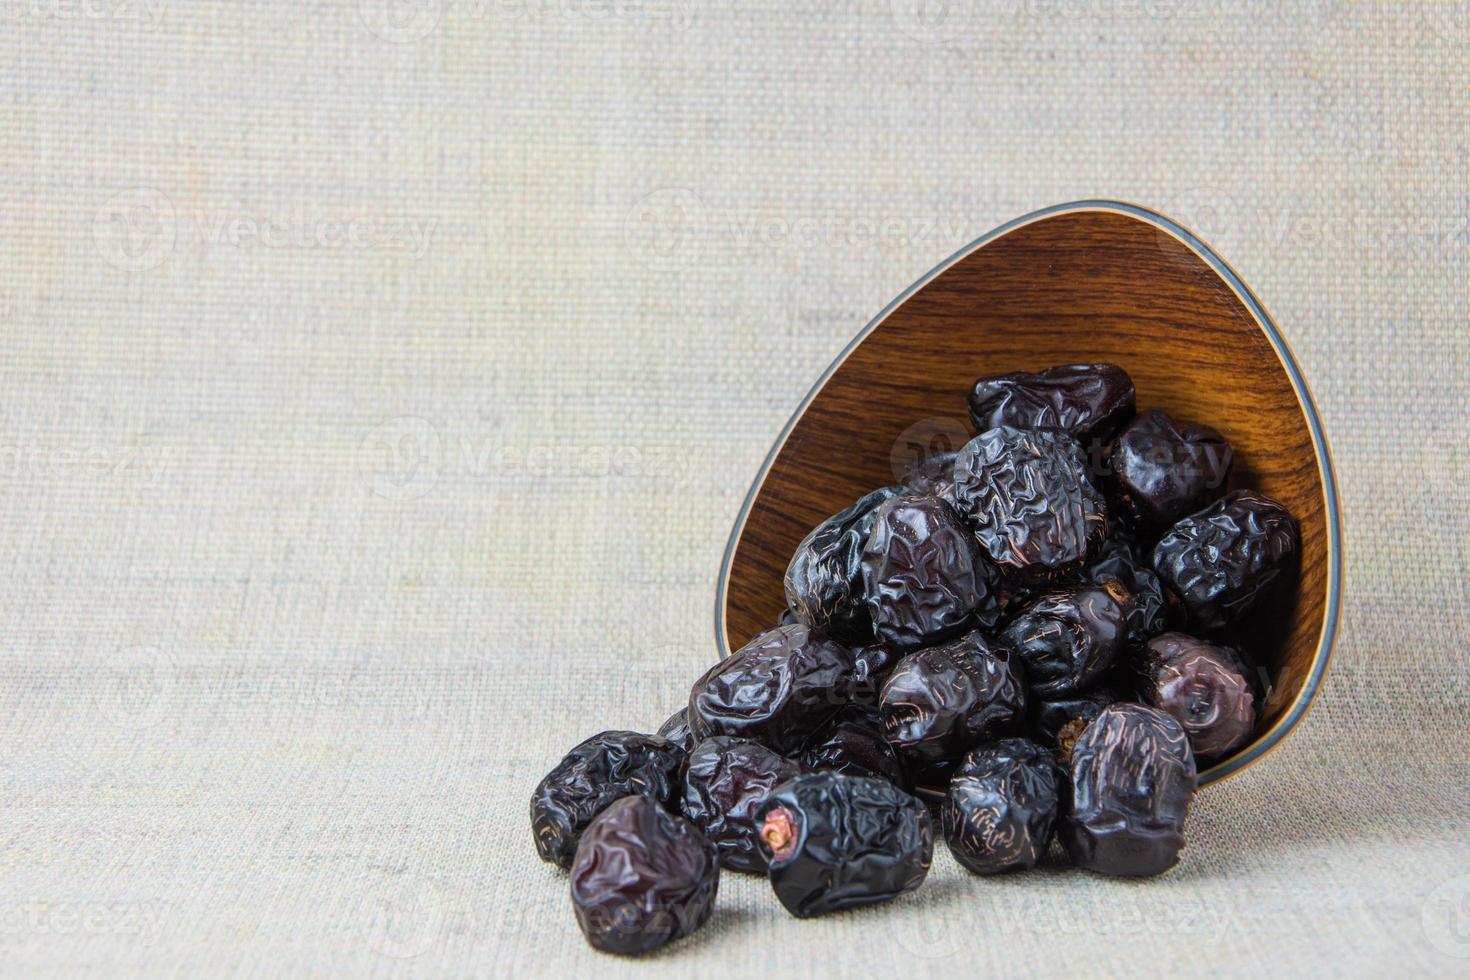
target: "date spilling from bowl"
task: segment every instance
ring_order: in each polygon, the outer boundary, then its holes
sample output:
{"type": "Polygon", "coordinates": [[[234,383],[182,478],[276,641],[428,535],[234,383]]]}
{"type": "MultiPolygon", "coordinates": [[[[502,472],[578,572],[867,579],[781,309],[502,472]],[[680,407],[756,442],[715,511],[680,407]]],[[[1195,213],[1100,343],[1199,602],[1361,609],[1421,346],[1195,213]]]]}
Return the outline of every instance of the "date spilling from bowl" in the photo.
{"type": "Polygon", "coordinates": [[[1199,422],[1136,409],[1133,381],[1116,365],[1091,364],[981,378],[968,394],[975,436],[961,448],[916,461],[897,486],[876,488],[812,529],[792,554],[785,578],[786,614],[732,656],[709,667],[656,734],[604,730],[575,747],[536,787],[530,809],[537,852],[568,871],[576,918],[593,948],[624,955],[647,952],[699,928],[713,913],[721,870],[767,875],[776,899],[795,916],[809,917],[894,899],[924,883],[938,832],[961,867],[980,875],[1021,872],[1047,859],[1048,850],[1093,873],[1131,877],[1157,875],[1178,863],[1199,763],[1230,754],[1253,737],[1268,689],[1265,671],[1247,647],[1252,613],[1290,581],[1299,550],[1298,524],[1281,504],[1249,489],[1228,490],[1232,449],[1223,434],[1199,422]]]}

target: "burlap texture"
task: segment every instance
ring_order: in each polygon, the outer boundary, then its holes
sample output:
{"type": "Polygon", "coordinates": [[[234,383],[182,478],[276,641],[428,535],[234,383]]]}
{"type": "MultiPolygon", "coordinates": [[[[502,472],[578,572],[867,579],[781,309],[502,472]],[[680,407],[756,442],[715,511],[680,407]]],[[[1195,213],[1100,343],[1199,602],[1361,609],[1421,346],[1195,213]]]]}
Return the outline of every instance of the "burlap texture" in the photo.
{"type": "Polygon", "coordinates": [[[0,968],[9,974],[792,976],[1464,973],[1470,967],[1467,724],[1467,256],[1467,6],[1462,3],[1203,3],[1157,0],[956,4],[521,0],[194,0],[0,0],[0,527],[6,546],[0,662],[3,794],[0,968]],[[785,915],[760,879],[728,874],[711,927],[646,963],[593,955],[573,924],[564,877],[534,859],[525,811],[531,787],[569,745],[600,728],[657,726],[712,655],[712,591],[728,531],[764,453],[811,382],[866,320],[930,266],[1000,222],[1045,204],[1095,195],[1133,200],[1175,215],[1216,246],[1272,310],[1314,387],[1336,454],[1345,511],[1348,593],[1334,670],[1308,722],[1271,758],[1198,801],[1183,866],[1158,881],[1119,884],[1058,867],[1001,881],[971,878],[942,852],[924,889],[890,906],[802,924],[785,915]]]}

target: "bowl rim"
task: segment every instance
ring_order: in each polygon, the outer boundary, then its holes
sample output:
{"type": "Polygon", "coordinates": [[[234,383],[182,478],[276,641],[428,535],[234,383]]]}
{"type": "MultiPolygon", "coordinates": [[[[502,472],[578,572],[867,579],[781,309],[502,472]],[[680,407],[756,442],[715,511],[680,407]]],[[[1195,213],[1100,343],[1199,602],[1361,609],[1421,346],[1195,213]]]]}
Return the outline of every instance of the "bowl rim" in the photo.
{"type": "Polygon", "coordinates": [[[1343,573],[1340,502],[1329,443],[1308,384],[1288,344],[1268,312],[1233,268],[1199,237],[1178,222],[1154,210],[1128,202],[1105,199],[1086,199],[1048,206],[1007,221],[953,253],[903,291],[859,331],[826,368],[793,412],[766,456],[742,504],[722,557],[715,598],[715,638],[720,660],[731,654],[725,615],[733,557],[754,502],[774,462],[800,418],[843,362],[889,315],[932,280],[981,247],[1022,226],[1062,214],[1096,211],[1122,214],[1151,225],[1179,240],[1216,272],[1248,310],[1272,346],[1288,376],[1310,430],[1324,497],[1328,575],[1323,623],[1309,675],[1286,713],[1244,750],[1214,764],[1199,774],[1200,788],[1236,775],[1277,748],[1305,717],[1327,674],[1339,623],[1343,573]]]}

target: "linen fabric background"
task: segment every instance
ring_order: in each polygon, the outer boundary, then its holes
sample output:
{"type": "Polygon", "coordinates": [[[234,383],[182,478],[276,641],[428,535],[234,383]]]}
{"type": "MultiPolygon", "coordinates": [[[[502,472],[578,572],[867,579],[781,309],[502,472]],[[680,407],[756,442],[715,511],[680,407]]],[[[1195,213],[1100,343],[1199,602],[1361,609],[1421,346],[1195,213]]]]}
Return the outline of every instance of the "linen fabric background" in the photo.
{"type": "Polygon", "coordinates": [[[0,970],[9,975],[750,976],[1055,975],[1460,974],[1470,968],[1470,710],[1467,705],[1467,326],[1470,10],[1465,3],[1017,1],[994,4],[671,0],[0,0],[0,518],[6,575],[0,598],[0,970]],[[941,847],[922,890],[888,906],[804,923],[787,916],[758,877],[726,874],[711,925],[640,964],[591,953],[572,920],[565,876],[535,859],[525,810],[534,783],[572,744],[602,728],[657,726],[711,659],[716,568],[745,491],[787,416],[843,344],[894,296],[947,255],[1003,221],[1043,205],[1095,195],[1133,200],[1177,217],[1218,248],[1271,309],[1312,383],[1334,448],[1345,516],[1348,592],[1334,665],[1314,712],[1275,755],[1195,802],[1182,866],[1147,883],[1103,880],[1059,866],[993,881],[967,876],[941,847]]]}

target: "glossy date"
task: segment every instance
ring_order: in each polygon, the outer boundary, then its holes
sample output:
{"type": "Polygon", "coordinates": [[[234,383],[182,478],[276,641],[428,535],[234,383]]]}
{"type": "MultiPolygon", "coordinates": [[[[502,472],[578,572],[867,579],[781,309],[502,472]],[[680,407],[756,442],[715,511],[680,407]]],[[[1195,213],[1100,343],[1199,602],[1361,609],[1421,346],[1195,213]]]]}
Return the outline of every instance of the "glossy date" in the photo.
{"type": "Polygon", "coordinates": [[[884,488],[870,493],[817,526],[800,542],[787,568],[784,583],[788,607],[801,623],[827,631],[837,641],[851,645],[870,642],[873,638],[873,624],[865,594],[862,572],[862,555],[880,506],[899,491],[895,488],[884,488]]]}
{"type": "Polygon", "coordinates": [[[686,753],[693,748],[694,742],[693,736],[689,729],[686,705],[667,718],[655,733],[659,736],[675,744],[686,753]]]}
{"type": "Polygon", "coordinates": [[[949,850],[966,869],[978,874],[994,874],[1035,867],[1051,840],[1062,788],[1062,772],[1053,754],[1027,739],[1005,739],[970,752],[952,778],[942,813],[942,826],[949,850]]]}
{"type": "Polygon", "coordinates": [[[1044,596],[1026,608],[997,637],[996,643],[1013,651],[1023,662],[1031,693],[1043,699],[1074,695],[1098,680],[1120,651],[1127,633],[1126,613],[1131,598],[1120,582],[1110,581],[1105,585],[1057,592],[1044,596]]]}
{"type": "Polygon", "coordinates": [[[930,816],[921,803],[886,780],[820,772],[801,776],[779,788],[760,810],[760,842],[769,862],[768,876],[776,897],[794,915],[805,918],[889,900],[918,887],[927,876],[932,858],[933,832],[930,816]]]}
{"type": "Polygon", "coordinates": [[[1254,728],[1259,714],[1259,699],[1252,671],[1234,648],[1211,644],[1176,631],[1150,639],[1144,652],[1144,695],[1149,704],[1171,715],[1183,726],[1197,757],[1221,756],[1247,742],[1254,728]]]}
{"type": "Polygon", "coordinates": [[[1028,712],[1028,732],[1033,739],[1050,749],[1065,750],[1066,755],[1070,757],[1071,741],[1063,745],[1062,734],[1069,724],[1079,720],[1081,724],[1074,730],[1078,733],[1107,706],[1123,699],[1116,689],[1106,684],[1100,684],[1084,692],[1051,700],[1032,700],[1028,712]]]}
{"type": "Polygon", "coordinates": [[[678,745],[659,737],[623,730],[610,730],[594,735],[571,750],[538,784],[531,800],[530,815],[537,852],[543,860],[563,868],[570,867],[580,836],[593,819],[616,800],[631,794],[644,794],[665,808],[677,807],[679,773],[686,755],[678,745]]]}
{"type": "Polygon", "coordinates": [[[1110,581],[1118,581],[1127,590],[1129,598],[1125,612],[1127,631],[1125,645],[1135,647],[1166,629],[1169,623],[1169,605],[1162,585],[1147,558],[1140,558],[1132,532],[1115,522],[1110,527],[1109,535],[1097,559],[1082,571],[1082,581],[1095,585],[1104,585],[1110,581]]]}
{"type": "Polygon", "coordinates": [[[1165,527],[1206,506],[1224,493],[1232,458],[1231,448],[1221,434],[1208,426],[1178,425],[1165,412],[1155,410],[1139,414],[1121,433],[1115,443],[1109,461],[1123,512],[1142,526],[1165,527]]]}
{"type": "Polygon", "coordinates": [[[963,447],[955,467],[956,499],[989,560],[1024,582],[1041,583],[1078,570],[1101,546],[1107,533],[1105,500],[1089,480],[1086,464],[1078,444],[1067,433],[1048,429],[1025,430],[1003,426],[985,431],[963,447]]]}
{"type": "Polygon", "coordinates": [[[685,773],[681,806],[684,816],[699,828],[716,848],[721,865],[738,871],[761,872],[765,871],[765,860],[758,847],[754,817],[755,810],[775,788],[800,774],[803,767],[754,742],[717,735],[699,743],[690,754],[685,773]]]}
{"type": "Polygon", "coordinates": [[[1087,448],[1094,439],[1106,442],[1134,412],[1135,392],[1133,381],[1122,368],[1111,364],[1080,364],[1054,367],[1037,373],[1015,372],[977,380],[969,395],[970,417],[977,431],[982,432],[998,426],[1009,426],[1022,429],[1059,429],[1068,432],[1087,448]]]}
{"type": "Polygon", "coordinates": [[[1254,491],[1241,490],[1230,494],[1209,507],[1176,523],[1159,541],[1153,553],[1153,565],[1161,582],[1180,602],[1191,625],[1206,633],[1226,626],[1247,614],[1293,566],[1301,545],[1296,522],[1283,505],[1254,491]]]}
{"type": "Polygon", "coordinates": [[[732,656],[710,668],[692,687],[688,708],[690,732],[699,740],[718,734],[756,740],[782,755],[798,751],[810,735],[850,700],[856,665],[851,651],[804,625],[788,625],[765,631],[732,656]]]}
{"type": "Polygon", "coordinates": [[[879,706],[885,737],[903,756],[922,764],[956,760],[981,742],[1017,732],[1025,719],[1026,687],[1010,650],[993,646],[977,631],[956,640],[907,655],[895,668],[881,691],[879,706]]]}
{"type": "Polygon", "coordinates": [[[708,921],[718,889],[719,869],[714,847],[689,822],[671,814],[645,796],[626,796],[611,805],[594,820],[583,836],[570,870],[570,890],[576,918],[590,946],[603,952],[640,956],[694,931],[708,921]]]}
{"type": "Polygon", "coordinates": [[[1072,747],[1070,763],[1070,807],[1061,823],[1059,835],[1074,863],[1089,870],[1113,876],[1150,876],[1173,868],[1184,845],[1183,827],[1197,779],[1195,758],[1186,733],[1174,718],[1151,707],[1119,702],[1106,708],[1083,730],[1072,747]]]}
{"type": "Polygon", "coordinates": [[[904,783],[904,772],[896,753],[883,735],[881,719],[876,708],[858,705],[852,705],[840,713],[828,727],[817,735],[798,758],[810,770],[831,770],[851,775],[879,777],[899,785],[904,783]]]}
{"type": "Polygon", "coordinates": [[[863,581],[876,634],[881,643],[897,651],[916,649],[957,634],[974,625],[992,627],[1000,615],[998,587],[990,566],[979,556],[975,540],[953,509],[937,497],[903,494],[881,505],[862,558],[863,581]]]}

